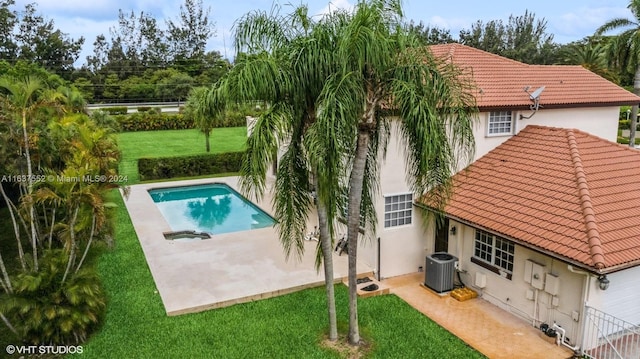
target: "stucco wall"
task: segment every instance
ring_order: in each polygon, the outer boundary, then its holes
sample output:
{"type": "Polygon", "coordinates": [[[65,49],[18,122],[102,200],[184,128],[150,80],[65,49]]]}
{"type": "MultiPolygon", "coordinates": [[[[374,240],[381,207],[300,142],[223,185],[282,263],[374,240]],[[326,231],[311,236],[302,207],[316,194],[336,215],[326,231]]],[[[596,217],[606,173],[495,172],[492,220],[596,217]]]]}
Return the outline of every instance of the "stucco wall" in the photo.
{"type": "Polygon", "coordinates": [[[457,226],[457,235],[449,237],[449,251],[459,257],[461,268],[465,273],[461,276],[465,284],[478,291],[484,299],[508,311],[537,326],[541,323],[551,324],[555,322],[567,330],[567,335],[572,341],[579,337],[580,321],[582,316],[585,276],[570,272],[566,263],[548,257],[521,246],[515,245],[514,262],[512,278],[508,279],[472,262],[471,258],[474,254],[475,229],[452,221],[449,226],[457,226]],[[546,274],[556,276],[559,282],[558,291],[555,296],[542,289],[537,289],[525,280],[525,264],[527,259],[543,266],[543,279],[547,279],[546,274]],[[487,285],[482,288],[476,286],[476,276],[484,276],[487,285]],[[558,302],[554,304],[554,297],[558,302]]]}
{"type": "MultiPolygon", "coordinates": [[[[565,128],[573,128],[578,129],[614,142],[616,141],[617,137],[619,107],[605,107],[539,110],[534,116],[529,119],[518,119],[520,114],[527,116],[531,115],[531,111],[514,112],[514,132],[517,133],[528,125],[536,125],[565,128]]],[[[474,136],[477,144],[476,151],[476,159],[482,156],[512,136],[487,136],[488,112],[481,112],[474,128],[474,136]]]]}
{"type": "Polygon", "coordinates": [[[424,265],[425,255],[434,249],[427,246],[427,237],[434,237],[425,235],[425,228],[422,224],[421,214],[415,206],[413,207],[412,224],[389,228],[384,228],[384,196],[405,194],[410,192],[406,179],[404,148],[401,143],[397,123],[393,122],[391,128],[391,135],[389,139],[387,155],[380,168],[380,194],[376,201],[376,209],[378,225],[376,236],[368,241],[361,241],[358,258],[374,269],[378,267],[377,254],[377,238],[380,238],[380,274],[384,278],[405,274],[418,271],[418,267],[424,265]]]}

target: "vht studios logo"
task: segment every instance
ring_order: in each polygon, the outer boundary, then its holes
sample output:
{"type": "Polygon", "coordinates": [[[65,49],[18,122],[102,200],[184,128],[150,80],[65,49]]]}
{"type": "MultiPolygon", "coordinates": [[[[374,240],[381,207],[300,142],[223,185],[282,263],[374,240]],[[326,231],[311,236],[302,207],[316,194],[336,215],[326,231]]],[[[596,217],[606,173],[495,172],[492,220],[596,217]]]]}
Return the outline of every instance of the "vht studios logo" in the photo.
{"type": "Polygon", "coordinates": [[[28,346],[24,346],[8,345],[6,347],[6,351],[9,355],[18,354],[20,355],[25,354],[53,354],[57,355],[70,354],[79,354],[83,353],[83,346],[51,346],[53,345],[45,346],[34,346],[36,345],[28,346]]]}

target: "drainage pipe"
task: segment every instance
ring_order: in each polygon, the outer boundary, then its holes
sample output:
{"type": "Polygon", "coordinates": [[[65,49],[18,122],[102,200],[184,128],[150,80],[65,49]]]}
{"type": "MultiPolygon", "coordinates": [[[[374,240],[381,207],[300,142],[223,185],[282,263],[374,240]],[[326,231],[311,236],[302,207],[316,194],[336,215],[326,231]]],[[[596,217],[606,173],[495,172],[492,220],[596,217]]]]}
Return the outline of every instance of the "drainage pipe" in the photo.
{"type": "Polygon", "coordinates": [[[562,344],[563,345],[575,352],[577,352],[578,351],[580,347],[578,345],[574,346],[570,346],[569,344],[565,342],[566,330],[555,323],[552,326],[552,328],[561,334],[560,336],[556,336],[556,340],[557,344],[558,345],[562,344]]]}
{"type": "Polygon", "coordinates": [[[379,236],[377,239],[377,273],[376,271],[378,281],[381,281],[381,273],[380,275],[381,265],[380,261],[381,257],[381,240],[379,236]]]}
{"type": "MultiPolygon", "coordinates": [[[[581,322],[579,326],[579,340],[580,344],[583,344],[584,336],[585,322],[584,318],[585,312],[585,307],[589,298],[590,292],[590,273],[581,270],[575,269],[571,264],[567,264],[567,269],[572,273],[583,275],[585,276],[584,284],[583,286],[582,301],[580,311],[580,315],[579,322],[581,322]]],[[[582,354],[581,350],[578,354],[582,354]]],[[[579,346],[576,347],[579,349],[579,346]]]]}
{"type": "Polygon", "coordinates": [[[539,291],[536,287],[535,289],[534,296],[534,306],[533,310],[532,321],[533,327],[538,327],[540,321],[538,317],[538,303],[539,291]]]}

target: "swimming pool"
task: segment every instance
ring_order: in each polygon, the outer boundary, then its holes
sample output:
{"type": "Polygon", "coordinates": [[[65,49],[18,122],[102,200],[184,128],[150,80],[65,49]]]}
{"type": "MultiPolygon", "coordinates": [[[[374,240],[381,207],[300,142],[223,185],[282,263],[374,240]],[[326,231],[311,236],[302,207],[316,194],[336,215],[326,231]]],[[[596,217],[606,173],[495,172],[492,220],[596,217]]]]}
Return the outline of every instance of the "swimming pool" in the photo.
{"type": "Polygon", "coordinates": [[[226,184],[220,183],[155,189],[148,191],[154,201],[173,231],[191,230],[216,234],[236,232],[273,226],[276,222],[273,218],[246,199],[226,184]]]}

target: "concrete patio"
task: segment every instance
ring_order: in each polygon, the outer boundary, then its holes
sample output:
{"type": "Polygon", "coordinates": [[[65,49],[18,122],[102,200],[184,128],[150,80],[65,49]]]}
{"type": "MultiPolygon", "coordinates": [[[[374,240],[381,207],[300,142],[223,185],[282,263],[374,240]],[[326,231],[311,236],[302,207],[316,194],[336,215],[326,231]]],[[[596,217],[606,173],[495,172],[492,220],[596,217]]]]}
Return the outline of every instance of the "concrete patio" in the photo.
{"type": "MultiPolygon", "coordinates": [[[[172,230],[148,193],[148,189],[214,183],[224,183],[237,190],[238,186],[236,177],[142,184],[131,186],[129,195],[125,202],[127,208],[167,314],[176,315],[201,311],[274,296],[325,284],[322,270],[318,273],[314,268],[317,241],[305,241],[305,255],[299,260],[293,256],[287,261],[274,227],[232,233],[213,235],[211,239],[185,242],[166,240],[162,233],[172,230]]],[[[347,276],[347,256],[334,254],[334,272],[336,283],[347,276]]],[[[254,203],[269,214],[273,214],[270,195],[266,195],[262,201],[254,203]]],[[[371,274],[371,268],[363,266],[358,268],[358,274],[371,274]]],[[[314,223],[316,213],[312,213],[308,222],[314,223]]]]}
{"type": "Polygon", "coordinates": [[[382,281],[393,293],[477,350],[492,359],[524,359],[528,358],[535,359],[543,358],[548,359],[556,359],[572,358],[573,352],[568,349],[557,345],[528,323],[513,315],[480,298],[460,302],[447,295],[441,296],[420,285],[424,279],[424,273],[414,273],[402,276],[389,278],[382,281]]]}

